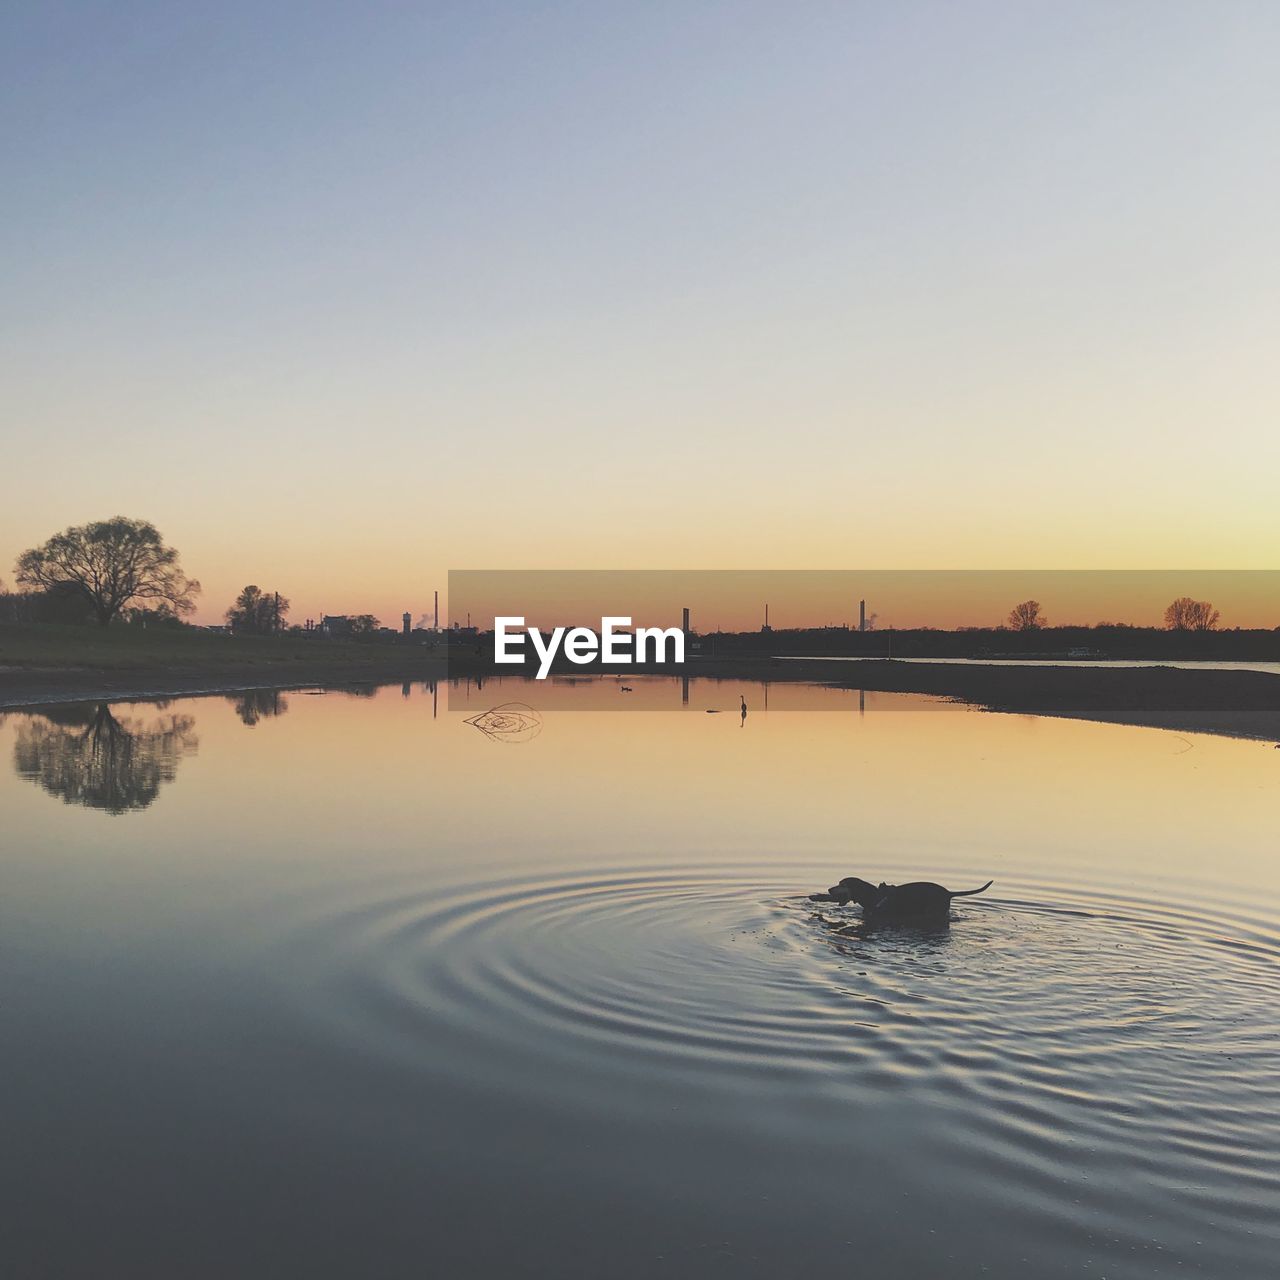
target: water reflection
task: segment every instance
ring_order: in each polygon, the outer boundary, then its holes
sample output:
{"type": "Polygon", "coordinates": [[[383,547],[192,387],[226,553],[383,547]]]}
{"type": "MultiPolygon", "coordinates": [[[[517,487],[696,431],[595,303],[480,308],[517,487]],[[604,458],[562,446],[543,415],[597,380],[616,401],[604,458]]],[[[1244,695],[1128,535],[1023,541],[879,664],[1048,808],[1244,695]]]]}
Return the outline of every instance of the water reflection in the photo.
{"type": "Polygon", "coordinates": [[[256,726],[262,719],[283,716],[289,709],[288,700],[280,690],[272,689],[245,690],[231,699],[237,715],[244,724],[249,727],[256,726]]]}
{"type": "MultiPolygon", "coordinates": [[[[1280,772],[1271,746],[1198,737],[1193,753],[1164,731],[977,713],[904,695],[869,692],[864,720],[854,691],[772,686],[717,682],[638,678],[629,696],[611,682],[563,687],[493,678],[484,688],[441,682],[450,707],[433,723],[431,688],[392,686],[375,699],[291,691],[289,714],[250,734],[227,696],[171,704],[199,719],[200,755],[145,816],[120,824],[44,799],[8,771],[20,714],[0,726],[0,837],[5,911],[6,1153],[22,1175],[22,1211],[5,1241],[6,1275],[190,1275],[191,1240],[201,1240],[200,1275],[329,1275],[412,1274],[426,1257],[439,1275],[687,1276],[755,1280],[848,1267],[851,1247],[875,1275],[1110,1275],[1114,1280],[1273,1275],[1280,1162],[1280,1077],[1275,1070],[1280,936],[1274,836],[1280,772]],[[949,931],[863,923],[857,907],[814,912],[806,892],[859,868],[878,879],[975,886],[996,875],[1000,895],[958,905],[949,931]],[[532,696],[548,731],[513,753],[461,721],[532,696]],[[731,728],[747,689],[752,738],[731,728]]],[[[84,736],[98,712],[94,705],[45,715],[42,732],[84,736]]],[[[114,708],[117,721],[163,714],[138,704],[114,708]]]]}
{"type": "Polygon", "coordinates": [[[192,715],[162,714],[146,719],[115,713],[107,703],[60,705],[22,718],[17,726],[14,748],[14,772],[69,804],[83,805],[117,815],[149,807],[164,784],[173,781],[181,758],[195,752],[198,744],[192,715]]]}
{"type": "Polygon", "coordinates": [[[831,944],[839,953],[866,958],[878,951],[922,953],[935,950],[951,938],[951,918],[909,921],[880,921],[860,917],[848,920],[834,920],[816,913],[814,918],[820,926],[828,931],[831,944]]]}

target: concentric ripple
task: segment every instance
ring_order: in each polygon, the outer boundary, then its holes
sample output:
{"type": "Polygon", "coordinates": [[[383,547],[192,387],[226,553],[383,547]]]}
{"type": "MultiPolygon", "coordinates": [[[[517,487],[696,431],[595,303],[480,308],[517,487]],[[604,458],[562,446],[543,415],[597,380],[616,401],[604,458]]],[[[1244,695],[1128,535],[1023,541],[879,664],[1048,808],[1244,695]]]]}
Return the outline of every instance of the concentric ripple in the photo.
{"type": "MultiPolygon", "coordinates": [[[[1171,1087],[1170,1060],[1185,1054],[1188,1073],[1202,1070],[1213,1053],[1231,1061],[1237,1082],[1274,1043],[1276,1024],[1264,1015],[1280,992],[1280,939],[1266,915],[1237,904],[1199,902],[1195,910],[1041,884],[1020,886],[1034,892],[957,902],[949,925],[935,931],[863,928],[858,910],[811,904],[795,887],[823,877],[777,879],[751,868],[569,874],[404,890],[318,915],[302,930],[306,959],[294,971],[318,965],[326,988],[310,1006],[342,1013],[336,1023],[363,1044],[421,1057],[442,1026],[487,1046],[629,1070],[643,1057],[646,1071],[821,1074],[837,1066],[945,1078],[959,1060],[1042,1061],[1048,1075],[1095,1072],[1158,1049],[1164,1089],[1171,1087]]],[[[966,1087],[982,1091],[999,1075],[965,1069],[966,1087]]],[[[839,1081],[858,1088],[859,1069],[839,1081]]]]}
{"type": "Polygon", "coordinates": [[[949,925],[931,931],[865,928],[858,909],[810,904],[796,887],[825,883],[838,868],[810,868],[784,881],[753,866],[576,873],[383,892],[337,911],[320,906],[280,952],[305,988],[286,993],[337,1050],[380,1055],[402,1069],[547,1103],[643,1115],[667,1082],[687,1094],[772,1105],[738,1107],[742,1124],[798,1122],[807,1141],[827,1141],[833,1115],[920,1116],[912,1141],[933,1167],[1009,1210],[1104,1219],[1122,1236],[1138,1222],[1203,1232],[1226,1220],[1260,1247],[1274,1237],[1274,1203],[1280,1188],[1280,1059],[1277,1055],[1280,953],[1273,913],[1200,895],[1196,910],[1035,881],[956,905],[949,925]]]}

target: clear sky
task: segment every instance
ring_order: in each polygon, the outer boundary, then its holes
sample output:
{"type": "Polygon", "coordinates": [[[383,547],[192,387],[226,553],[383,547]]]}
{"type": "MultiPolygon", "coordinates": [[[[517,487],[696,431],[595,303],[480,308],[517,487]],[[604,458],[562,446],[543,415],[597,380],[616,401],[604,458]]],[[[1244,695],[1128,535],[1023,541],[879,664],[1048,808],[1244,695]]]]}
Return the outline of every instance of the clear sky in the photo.
{"type": "Polygon", "coordinates": [[[199,616],[212,622],[248,581],[293,597],[296,619],[319,612],[424,613],[449,568],[1277,567],[1280,549],[1280,154],[1280,6],[1266,2],[1127,3],[181,4],[7,4],[0,13],[0,264],[0,578],[20,551],[68,524],[123,513],[153,519],[207,589],[199,616]]]}

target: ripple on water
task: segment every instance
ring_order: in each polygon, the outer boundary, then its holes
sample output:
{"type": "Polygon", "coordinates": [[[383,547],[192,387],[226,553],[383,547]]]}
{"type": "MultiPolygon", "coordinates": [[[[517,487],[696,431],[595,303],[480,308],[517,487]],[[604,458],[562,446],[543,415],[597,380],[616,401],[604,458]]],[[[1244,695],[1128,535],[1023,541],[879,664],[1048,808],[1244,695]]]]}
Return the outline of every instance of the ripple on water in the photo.
{"type": "MultiPolygon", "coordinates": [[[[380,1054],[400,1066],[558,1104],[644,1111],[664,1078],[717,1095],[815,1099],[858,1115],[891,1097],[916,1102],[933,1175],[985,1187],[993,1205],[1126,1225],[1211,1216],[1240,1232],[1274,1233],[1274,1201],[1280,1189],[1280,1064],[1275,1013],[1280,987],[1280,937],[1265,907],[1196,891],[1196,910],[1039,881],[956,905],[951,926],[932,931],[863,928],[858,910],[811,904],[772,871],[711,869],[551,875],[390,893],[318,915],[285,941],[298,982],[286,993],[340,1050],[380,1054]]],[[[745,1108],[744,1124],[769,1110],[745,1108]]]]}

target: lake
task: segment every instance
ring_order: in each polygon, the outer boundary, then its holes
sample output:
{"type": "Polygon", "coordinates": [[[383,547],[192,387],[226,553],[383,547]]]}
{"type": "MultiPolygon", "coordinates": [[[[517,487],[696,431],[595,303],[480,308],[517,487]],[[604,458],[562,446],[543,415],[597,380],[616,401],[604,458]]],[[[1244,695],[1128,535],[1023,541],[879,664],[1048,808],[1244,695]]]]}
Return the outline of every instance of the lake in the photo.
{"type": "Polygon", "coordinates": [[[74,1277],[382,1276],[781,1277],[863,1271],[883,1277],[1270,1277],[1280,1245],[1280,754],[1271,744],[1103,724],[986,713],[921,697],[801,686],[636,678],[628,695],[612,679],[246,694],[147,703],[68,705],[0,716],[6,1275],[74,1277]],[[865,928],[858,912],[805,898],[846,874],[993,889],[955,903],[950,923],[934,929],[865,928]]]}

